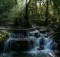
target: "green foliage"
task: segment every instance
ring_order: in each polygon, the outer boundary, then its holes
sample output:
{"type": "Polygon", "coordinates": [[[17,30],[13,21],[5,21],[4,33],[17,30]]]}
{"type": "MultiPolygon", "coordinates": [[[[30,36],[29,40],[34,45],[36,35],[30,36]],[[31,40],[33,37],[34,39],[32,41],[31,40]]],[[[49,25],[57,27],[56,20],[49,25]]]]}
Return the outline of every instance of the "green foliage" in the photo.
{"type": "Polygon", "coordinates": [[[16,3],[16,1],[14,0],[0,0],[0,13],[3,13],[7,11],[13,7],[16,3]]]}
{"type": "MultiPolygon", "coordinates": [[[[25,5],[27,4],[23,4],[25,3],[25,0],[0,0],[0,23],[4,23],[5,25],[6,22],[18,24],[14,21],[18,20],[18,22],[19,26],[23,26],[23,28],[26,24],[26,22],[32,24],[30,25],[34,24],[39,25],[44,25],[46,22],[47,26],[51,26],[52,24],[51,23],[53,22],[53,25],[58,22],[60,22],[60,0],[29,0],[29,1],[27,5],[28,6],[26,11],[26,6],[25,5]],[[18,7],[18,5],[19,5],[19,6],[18,7]],[[22,9],[23,9],[23,10],[22,11],[22,9]],[[26,12],[27,12],[27,13],[26,14],[26,12]],[[29,16],[26,16],[27,15],[29,16]]],[[[27,1],[28,1],[28,0],[27,0],[27,1]]]]}
{"type": "Polygon", "coordinates": [[[8,37],[8,33],[6,32],[0,32],[0,43],[5,41],[8,37]]]}

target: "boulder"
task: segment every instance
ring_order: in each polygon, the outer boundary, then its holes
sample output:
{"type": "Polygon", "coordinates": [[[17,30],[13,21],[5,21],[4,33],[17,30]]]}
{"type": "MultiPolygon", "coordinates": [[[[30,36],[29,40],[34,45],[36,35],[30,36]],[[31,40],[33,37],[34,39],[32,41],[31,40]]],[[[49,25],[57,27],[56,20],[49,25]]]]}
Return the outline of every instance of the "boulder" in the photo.
{"type": "Polygon", "coordinates": [[[33,41],[26,38],[22,39],[17,39],[13,38],[15,39],[10,39],[8,42],[8,39],[5,45],[7,45],[5,48],[6,53],[7,52],[12,51],[17,51],[18,52],[23,51],[27,51],[31,49],[33,45],[33,41]]]}

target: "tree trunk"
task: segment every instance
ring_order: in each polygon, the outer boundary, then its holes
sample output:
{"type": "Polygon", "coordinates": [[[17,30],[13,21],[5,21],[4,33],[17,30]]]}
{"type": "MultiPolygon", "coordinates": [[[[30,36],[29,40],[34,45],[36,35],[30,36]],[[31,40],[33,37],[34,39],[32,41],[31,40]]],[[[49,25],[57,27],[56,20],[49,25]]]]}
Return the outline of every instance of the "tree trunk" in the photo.
{"type": "Polygon", "coordinates": [[[25,14],[26,26],[27,28],[31,27],[29,20],[28,13],[28,7],[31,1],[32,0],[29,0],[29,3],[27,3],[27,0],[26,1],[26,5],[25,14]]]}
{"type": "Polygon", "coordinates": [[[46,17],[44,25],[47,26],[48,24],[48,13],[49,15],[48,8],[48,0],[46,2],[46,8],[45,19],[46,17]]]}

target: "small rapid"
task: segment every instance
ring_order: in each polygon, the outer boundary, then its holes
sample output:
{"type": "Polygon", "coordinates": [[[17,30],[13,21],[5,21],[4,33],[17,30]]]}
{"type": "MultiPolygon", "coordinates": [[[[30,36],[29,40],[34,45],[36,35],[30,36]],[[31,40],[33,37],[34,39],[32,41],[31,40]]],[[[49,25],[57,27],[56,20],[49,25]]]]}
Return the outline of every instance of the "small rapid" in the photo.
{"type": "MultiPolygon", "coordinates": [[[[15,43],[15,41],[18,41],[16,43],[18,42],[18,43],[22,43],[22,45],[24,45],[24,47],[22,46],[24,50],[25,50],[26,47],[28,47],[29,50],[26,51],[23,51],[23,53],[30,54],[30,55],[33,55],[33,57],[35,57],[36,56],[37,57],[37,56],[40,57],[40,56],[43,56],[43,57],[56,57],[56,56],[54,52],[57,49],[57,43],[54,40],[50,38],[50,36],[48,36],[46,33],[42,33],[38,30],[31,31],[28,33],[28,35],[26,39],[24,39],[24,37],[23,38],[21,38],[21,35],[23,36],[22,34],[9,34],[9,38],[6,40],[6,42],[4,43],[4,51],[3,51],[3,56],[8,55],[6,52],[8,52],[9,49],[9,54],[11,54],[11,52],[12,50],[11,49],[12,44],[16,45],[16,44],[14,44],[15,43]],[[24,39],[24,41],[23,42],[21,42],[21,39],[24,39]],[[25,40],[29,39],[27,43],[25,40]],[[24,44],[27,44],[27,46],[25,47],[25,45],[24,44]],[[32,46],[34,46],[32,47],[32,46]],[[30,41],[31,40],[31,41],[30,41]],[[24,41],[25,41],[25,42],[24,41]],[[27,44],[28,43],[28,44],[27,44]],[[29,46],[29,47],[28,46],[29,46]],[[4,53],[5,52],[5,53],[4,53]],[[6,53],[6,54],[5,53],[6,53]]],[[[20,44],[17,44],[18,45],[18,47],[20,47],[21,46],[20,44]]],[[[15,57],[10,55],[10,57],[15,57]]],[[[16,47],[17,48],[17,46],[16,47]]],[[[21,51],[20,52],[21,53],[21,51]]],[[[20,49],[20,48],[19,48],[20,49]]],[[[8,56],[9,57],[9,56],[8,56]]]]}
{"type": "MultiPolygon", "coordinates": [[[[28,53],[37,55],[38,54],[42,53],[47,54],[48,54],[52,57],[55,57],[54,49],[55,51],[57,48],[57,43],[52,40],[54,39],[52,39],[46,34],[42,33],[39,34],[41,35],[37,38],[36,39],[34,43],[34,48],[29,51],[28,53]],[[48,36],[46,37],[45,38],[46,35],[48,36]]],[[[36,33],[36,31],[34,32],[32,33],[36,33]]],[[[37,33],[40,33],[38,32],[38,30],[37,33]]],[[[48,57],[47,55],[46,57],[48,57]]]]}

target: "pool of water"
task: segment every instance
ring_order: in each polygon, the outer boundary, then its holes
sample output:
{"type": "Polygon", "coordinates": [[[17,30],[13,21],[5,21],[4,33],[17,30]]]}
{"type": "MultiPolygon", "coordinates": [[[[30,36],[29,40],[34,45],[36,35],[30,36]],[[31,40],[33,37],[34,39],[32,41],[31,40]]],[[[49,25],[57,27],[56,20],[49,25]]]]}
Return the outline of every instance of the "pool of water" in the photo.
{"type": "Polygon", "coordinates": [[[33,54],[29,53],[17,53],[12,52],[8,53],[4,53],[0,54],[0,57],[56,57],[54,56],[56,55],[52,56],[51,52],[50,54],[41,52],[37,53],[38,54],[32,53],[33,54]]]}

